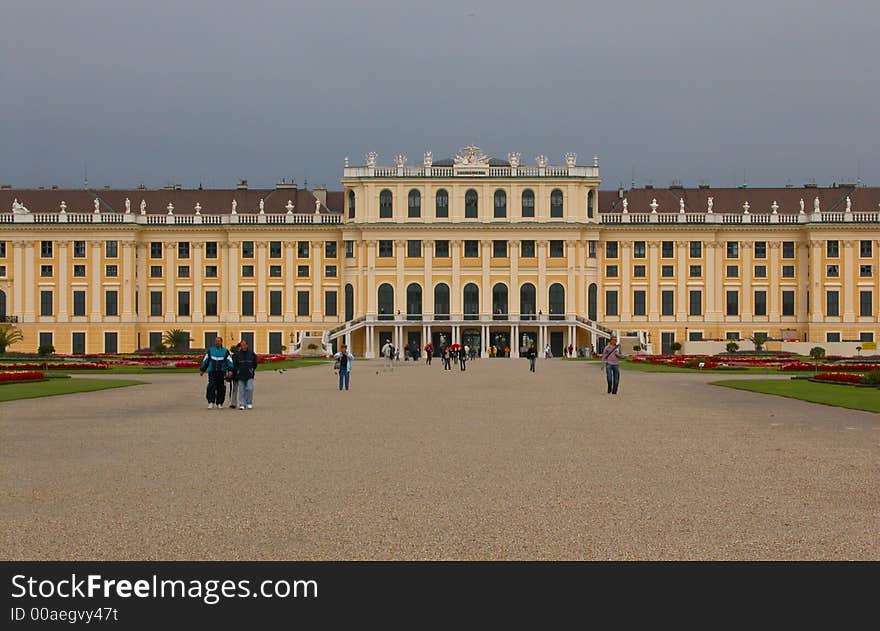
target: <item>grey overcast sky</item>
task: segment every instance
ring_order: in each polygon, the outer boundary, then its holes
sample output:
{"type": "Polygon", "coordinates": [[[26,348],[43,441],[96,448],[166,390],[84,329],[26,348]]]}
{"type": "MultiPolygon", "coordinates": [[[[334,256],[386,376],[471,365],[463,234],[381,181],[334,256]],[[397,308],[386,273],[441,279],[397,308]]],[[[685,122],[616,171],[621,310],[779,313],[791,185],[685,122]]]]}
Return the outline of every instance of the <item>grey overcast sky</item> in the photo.
{"type": "Polygon", "coordinates": [[[649,181],[663,187],[676,178],[691,186],[705,180],[714,186],[777,186],[814,179],[821,185],[861,178],[869,184],[880,184],[880,2],[876,0],[656,0],[579,1],[575,0],[309,1],[3,0],[0,53],[0,182],[17,186],[81,186],[86,164],[90,186],[183,185],[228,188],[244,177],[254,186],[270,186],[283,177],[338,189],[344,156],[361,165],[366,151],[375,150],[384,165],[399,151],[417,163],[428,148],[437,160],[472,142],[498,158],[519,150],[528,164],[543,152],[555,165],[571,149],[583,164],[599,154],[604,189],[649,181]]]}

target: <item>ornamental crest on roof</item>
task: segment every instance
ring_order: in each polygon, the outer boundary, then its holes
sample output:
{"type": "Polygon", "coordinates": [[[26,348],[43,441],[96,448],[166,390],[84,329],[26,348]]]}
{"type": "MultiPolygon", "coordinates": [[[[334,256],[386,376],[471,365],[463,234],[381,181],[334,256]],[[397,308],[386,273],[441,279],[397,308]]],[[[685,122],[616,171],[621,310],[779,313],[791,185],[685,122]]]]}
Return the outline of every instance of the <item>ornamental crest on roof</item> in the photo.
{"type": "Polygon", "coordinates": [[[479,148],[474,145],[469,145],[459,150],[461,151],[454,157],[454,164],[457,166],[489,166],[489,157],[479,148]]]}

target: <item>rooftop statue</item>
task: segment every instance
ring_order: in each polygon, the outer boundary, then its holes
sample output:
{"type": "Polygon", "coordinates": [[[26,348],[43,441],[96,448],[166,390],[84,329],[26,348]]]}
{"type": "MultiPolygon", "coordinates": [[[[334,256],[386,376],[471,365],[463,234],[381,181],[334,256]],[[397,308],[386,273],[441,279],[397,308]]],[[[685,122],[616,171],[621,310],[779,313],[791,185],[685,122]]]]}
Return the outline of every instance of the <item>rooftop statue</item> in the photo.
{"type": "Polygon", "coordinates": [[[259,214],[264,214],[264,200],[262,197],[259,202],[259,214]]]}
{"type": "Polygon", "coordinates": [[[131,202],[129,198],[125,198],[125,212],[126,214],[130,214],[131,210],[131,202]]]}
{"type": "Polygon", "coordinates": [[[315,214],[319,214],[320,213],[321,203],[320,199],[316,198],[315,199],[315,214]]]}
{"type": "Polygon", "coordinates": [[[679,208],[679,213],[684,213],[685,211],[685,203],[683,198],[680,198],[679,202],[680,210],[679,208]]]}
{"type": "Polygon", "coordinates": [[[488,166],[489,157],[481,151],[482,150],[474,145],[468,145],[460,150],[459,154],[456,155],[453,160],[455,165],[482,166],[488,166]]]}
{"type": "Polygon", "coordinates": [[[426,151],[424,154],[423,162],[423,166],[427,168],[431,167],[433,162],[433,158],[432,153],[431,151],[426,151]]]}
{"type": "Polygon", "coordinates": [[[805,211],[805,203],[803,198],[800,198],[799,203],[799,211],[802,215],[805,211]]]}
{"type": "Polygon", "coordinates": [[[237,202],[234,198],[232,201],[231,208],[231,214],[235,215],[236,214],[237,214],[236,208],[237,210],[237,202]]]}
{"type": "Polygon", "coordinates": [[[97,198],[95,198],[94,203],[94,213],[100,213],[100,200],[97,198]]]}
{"type": "Polygon", "coordinates": [[[713,213],[714,197],[710,196],[707,201],[707,213],[713,213]]]}
{"type": "Polygon", "coordinates": [[[520,167],[521,159],[521,153],[517,152],[508,153],[508,160],[511,167],[516,168],[520,167]]]}
{"type": "Polygon", "coordinates": [[[566,163],[568,168],[575,168],[577,159],[577,154],[573,152],[567,152],[564,156],[566,163]]]}
{"type": "Polygon", "coordinates": [[[624,198],[622,203],[623,207],[623,213],[628,213],[628,199],[626,198],[624,198]]]}
{"type": "Polygon", "coordinates": [[[141,215],[145,215],[146,213],[146,209],[147,205],[144,199],[142,199],[139,206],[141,215]]]}
{"type": "Polygon", "coordinates": [[[851,212],[852,208],[852,204],[851,199],[848,195],[846,198],[846,212],[851,212]]]}
{"type": "Polygon", "coordinates": [[[814,205],[813,203],[814,208],[814,212],[820,212],[820,201],[818,197],[818,196],[814,198],[814,205]]]}
{"type": "Polygon", "coordinates": [[[18,202],[17,198],[15,198],[12,205],[12,214],[28,214],[30,211],[22,204],[18,202]]]}
{"type": "Polygon", "coordinates": [[[377,161],[378,154],[375,152],[368,152],[365,157],[366,159],[366,166],[369,168],[375,168],[377,161]]]}

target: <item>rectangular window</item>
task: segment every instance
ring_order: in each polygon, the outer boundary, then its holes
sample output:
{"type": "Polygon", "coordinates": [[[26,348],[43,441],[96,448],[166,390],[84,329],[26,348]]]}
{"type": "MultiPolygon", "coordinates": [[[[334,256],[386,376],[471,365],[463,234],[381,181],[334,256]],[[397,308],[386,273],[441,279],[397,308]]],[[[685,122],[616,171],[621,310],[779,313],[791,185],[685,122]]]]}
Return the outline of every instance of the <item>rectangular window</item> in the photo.
{"type": "Polygon", "coordinates": [[[73,256],[76,258],[82,258],[86,256],[86,242],[83,240],[75,240],[73,243],[73,256]]]}
{"type": "Polygon", "coordinates": [[[118,352],[118,332],[104,332],[104,353],[113,354],[118,352]]]}
{"type": "Polygon", "coordinates": [[[633,295],[633,316],[646,316],[646,290],[634,290],[633,295]]]}
{"type": "Polygon", "coordinates": [[[754,242],[754,257],[757,259],[763,259],[767,258],[767,242],[763,241],[754,242]]]}
{"type": "Polygon", "coordinates": [[[795,243],[792,241],[782,241],[782,259],[795,259],[795,243]]]}
{"type": "Polygon", "coordinates": [[[206,258],[212,259],[218,257],[218,246],[217,242],[210,241],[205,243],[205,254],[206,258]]]}
{"type": "Polygon", "coordinates": [[[739,243],[734,241],[726,242],[726,252],[727,258],[739,258],[739,243]]]}
{"type": "Polygon", "coordinates": [[[674,258],[674,241],[661,241],[661,258],[674,258]]]}
{"type": "Polygon", "coordinates": [[[5,265],[0,265],[0,277],[4,277],[4,279],[7,275],[7,266],[5,265]]]}
{"type": "Polygon", "coordinates": [[[689,316],[698,316],[702,315],[702,290],[689,290],[689,316]]]}
{"type": "Polygon", "coordinates": [[[393,257],[393,240],[379,240],[378,245],[379,250],[378,254],[380,258],[388,258],[393,257]]]}
{"type": "Polygon", "coordinates": [[[154,317],[161,316],[163,315],[163,308],[162,291],[150,291],[150,315],[154,317]]]}
{"type": "Polygon", "coordinates": [[[152,331],[148,333],[149,344],[149,348],[154,349],[162,343],[162,332],[152,331]]]}
{"type": "Polygon", "coordinates": [[[826,276],[831,278],[835,278],[839,277],[839,266],[835,264],[831,265],[826,265],[826,276]]]}
{"type": "Polygon", "coordinates": [[[763,290],[756,290],[754,293],[754,316],[767,316],[767,292],[763,290]]]}
{"type": "Polygon", "coordinates": [[[688,331],[688,341],[703,341],[703,331],[688,331]]]}
{"type": "Polygon", "coordinates": [[[689,276],[692,278],[700,278],[702,275],[702,270],[701,265],[689,265],[689,276]]]}
{"type": "Polygon", "coordinates": [[[871,317],[873,314],[873,292],[870,290],[864,290],[859,292],[859,317],[871,317]]]}
{"type": "Polygon", "coordinates": [[[691,258],[702,258],[702,241],[690,241],[689,246],[690,251],[689,253],[691,258]]]}
{"type": "Polygon", "coordinates": [[[269,258],[273,259],[277,259],[282,257],[282,241],[270,241],[269,246],[269,258]]]}
{"type": "Polygon", "coordinates": [[[105,293],[105,316],[118,316],[118,290],[107,290],[105,293]]]}
{"type": "Polygon", "coordinates": [[[735,316],[739,315],[739,311],[738,302],[739,295],[738,291],[734,290],[728,290],[726,293],[726,316],[735,316]]]}
{"type": "Polygon", "coordinates": [[[740,338],[740,333],[737,331],[727,331],[725,334],[725,339],[730,340],[739,340],[740,338]]]}
{"type": "Polygon", "coordinates": [[[218,292],[215,290],[207,290],[205,293],[205,316],[218,316],[218,292]]]}
{"type": "Polygon", "coordinates": [[[326,316],[333,317],[337,317],[337,291],[333,290],[325,291],[324,312],[326,316]]]}
{"type": "Polygon", "coordinates": [[[872,265],[868,264],[863,264],[859,266],[859,276],[864,278],[865,277],[872,277],[872,265]]]}
{"type": "Polygon", "coordinates": [[[53,275],[53,265],[40,265],[40,276],[44,278],[51,278],[53,275]]]}
{"type": "Polygon", "coordinates": [[[205,268],[205,277],[210,278],[218,278],[218,266],[214,265],[207,265],[205,268]]]}
{"type": "Polygon", "coordinates": [[[449,240],[436,240],[434,247],[434,253],[435,257],[441,258],[445,258],[449,257],[449,240]]]}
{"type": "Polygon", "coordinates": [[[422,256],[422,244],[420,240],[407,240],[407,258],[418,258],[422,256]]]}
{"type": "Polygon", "coordinates": [[[795,266],[791,265],[782,265],[782,278],[794,278],[795,274],[795,266]]]}
{"type": "Polygon", "coordinates": [[[661,265],[661,276],[665,278],[669,278],[674,276],[674,265],[661,265]]]}
{"type": "Polygon", "coordinates": [[[859,256],[863,258],[868,258],[872,257],[873,248],[871,240],[860,240],[859,256]]]}
{"type": "Polygon", "coordinates": [[[39,347],[54,347],[53,338],[53,332],[40,332],[38,337],[39,343],[39,347]]]}
{"type": "Polygon", "coordinates": [[[150,242],[150,258],[162,258],[162,242],[150,242]]]}
{"type": "Polygon", "coordinates": [[[273,290],[269,292],[269,316],[282,316],[282,291],[278,290],[273,290]]]}
{"type": "Polygon", "coordinates": [[[767,265],[755,265],[754,268],[754,278],[767,278],[767,265]]]}
{"type": "Polygon", "coordinates": [[[635,265],[633,269],[633,277],[638,278],[646,278],[646,265],[635,265]]]}
{"type": "Polygon", "coordinates": [[[841,336],[840,332],[826,332],[826,342],[841,342],[841,336]]]}
{"type": "Polygon", "coordinates": [[[521,243],[521,258],[535,258],[536,254],[536,248],[534,240],[522,240],[521,243]]]}
{"type": "Polygon", "coordinates": [[[186,265],[180,265],[177,269],[177,274],[178,278],[190,278],[190,266],[186,265]]]}
{"type": "Polygon", "coordinates": [[[493,240],[493,257],[498,258],[507,258],[507,240],[493,240]]]}
{"type": "Polygon", "coordinates": [[[325,241],[325,252],[324,254],[325,258],[332,259],[337,258],[337,241],[325,241]]]}
{"type": "Polygon", "coordinates": [[[162,278],[163,267],[160,265],[154,265],[150,267],[150,278],[162,278]]]}
{"type": "Polygon", "coordinates": [[[73,265],[73,277],[86,277],[86,265],[73,265]]]}
{"type": "Polygon", "coordinates": [[[618,265],[606,265],[606,278],[618,278],[618,265]]]}
{"type": "Polygon", "coordinates": [[[255,246],[254,241],[243,241],[241,248],[241,256],[246,259],[250,258],[254,258],[255,246]]]}
{"type": "Polygon", "coordinates": [[[464,257],[469,258],[475,258],[479,256],[479,242],[475,240],[464,240],[464,257]]]}
{"type": "Polygon", "coordinates": [[[309,258],[309,245],[310,245],[308,241],[298,241],[297,244],[297,258],[309,258]]]}
{"type": "Polygon", "coordinates": [[[282,265],[271,265],[269,268],[269,276],[273,278],[280,278],[282,275],[282,265]]]}
{"type": "Polygon", "coordinates": [[[613,259],[618,258],[618,241],[607,241],[605,244],[605,259],[613,259]]]}
{"type": "Polygon", "coordinates": [[[738,265],[727,265],[726,268],[726,276],[729,278],[736,278],[739,276],[738,271],[739,270],[738,265]]]}
{"type": "Polygon", "coordinates": [[[633,258],[646,258],[646,241],[635,241],[633,244],[633,258]]]}
{"type": "Polygon", "coordinates": [[[297,291],[297,316],[307,316],[310,314],[310,310],[309,291],[297,291]]]}
{"type": "Polygon", "coordinates": [[[254,290],[243,290],[241,293],[241,316],[254,316],[254,290]]]}
{"type": "Polygon", "coordinates": [[[118,266],[114,264],[110,264],[105,266],[105,276],[111,278],[118,277],[118,266]]]}
{"type": "Polygon", "coordinates": [[[324,274],[326,278],[337,278],[337,265],[325,265],[325,274],[324,274]]]}
{"type": "Polygon", "coordinates": [[[105,242],[105,258],[118,258],[118,241],[114,240],[109,240],[105,242]]]}
{"type": "Polygon", "coordinates": [[[73,293],[73,309],[72,316],[86,316],[86,292],[83,290],[75,290],[73,293]]]}
{"type": "Polygon", "coordinates": [[[177,255],[179,259],[188,259],[190,256],[190,243],[185,241],[181,242],[178,242],[178,251],[177,255]]]}
{"type": "Polygon", "coordinates": [[[560,240],[551,240],[549,243],[549,256],[552,258],[562,258],[565,254],[564,241],[560,240]]]}
{"type": "Polygon", "coordinates": [[[597,254],[596,253],[597,249],[596,248],[596,241],[594,241],[590,240],[589,242],[588,240],[588,258],[596,258],[597,254]]]}
{"type": "Polygon", "coordinates": [[[242,265],[241,270],[241,276],[246,278],[250,278],[254,277],[254,265],[242,265]]]}
{"type": "Polygon", "coordinates": [[[6,258],[6,241],[0,241],[0,258],[6,258]]]}
{"type": "Polygon", "coordinates": [[[40,316],[53,316],[53,292],[50,290],[40,290],[40,316]]]}
{"type": "Polygon", "coordinates": [[[618,305],[618,290],[606,290],[605,295],[605,312],[606,316],[619,316],[618,305]]]}
{"type": "Polygon", "coordinates": [[[835,240],[830,240],[826,242],[826,256],[829,258],[835,258],[839,257],[839,241],[835,240]]]}
{"type": "Polygon", "coordinates": [[[178,316],[190,316],[190,291],[178,291],[178,316]]]}
{"type": "Polygon", "coordinates": [[[826,290],[826,316],[839,316],[839,291],[835,290],[826,290]]]}
{"type": "Polygon", "coordinates": [[[53,241],[41,241],[41,248],[40,250],[42,258],[52,258],[53,254],[53,241]]]}
{"type": "Polygon", "coordinates": [[[782,293],[782,316],[795,316],[795,291],[791,290],[784,290],[782,293]]]}
{"type": "Polygon", "coordinates": [[[864,331],[859,333],[859,342],[874,342],[874,333],[869,331],[867,332],[864,331]]]}
{"type": "Polygon", "coordinates": [[[307,278],[309,275],[309,265],[297,265],[297,278],[307,278]]]}
{"type": "Polygon", "coordinates": [[[354,253],[354,240],[345,240],[345,258],[354,258],[355,254],[354,253]]]}
{"type": "Polygon", "coordinates": [[[674,290],[663,290],[661,293],[661,315],[666,316],[670,316],[674,315],[674,290]]]}

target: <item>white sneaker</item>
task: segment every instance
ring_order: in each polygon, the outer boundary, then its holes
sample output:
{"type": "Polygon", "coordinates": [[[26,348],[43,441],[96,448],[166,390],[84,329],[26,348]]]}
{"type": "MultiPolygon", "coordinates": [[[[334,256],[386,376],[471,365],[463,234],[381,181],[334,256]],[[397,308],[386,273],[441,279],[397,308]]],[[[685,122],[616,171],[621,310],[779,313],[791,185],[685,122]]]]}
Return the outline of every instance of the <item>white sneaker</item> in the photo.
{"type": "Polygon", "coordinates": [[[215,405],[214,403],[209,403],[208,405],[208,409],[214,409],[215,405]]]}
{"type": "Polygon", "coordinates": [[[245,406],[244,405],[240,405],[239,408],[239,410],[245,410],[245,406]]]}
{"type": "Polygon", "coordinates": [[[252,409],[253,407],[253,405],[251,404],[246,405],[247,409],[252,409]]]}

